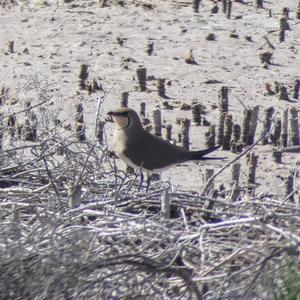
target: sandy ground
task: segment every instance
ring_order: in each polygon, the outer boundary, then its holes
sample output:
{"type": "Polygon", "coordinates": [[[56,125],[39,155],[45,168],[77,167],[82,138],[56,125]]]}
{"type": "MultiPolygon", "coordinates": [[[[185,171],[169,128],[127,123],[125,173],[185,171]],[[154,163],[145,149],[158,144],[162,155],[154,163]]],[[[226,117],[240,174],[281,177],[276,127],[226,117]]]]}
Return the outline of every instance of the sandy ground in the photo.
{"type": "MultiPolygon", "coordinates": [[[[67,117],[72,125],[75,106],[80,100],[84,105],[84,116],[87,123],[88,138],[93,139],[97,98],[104,93],[99,92],[88,95],[86,91],[79,91],[78,84],[79,69],[81,64],[89,64],[89,80],[96,78],[102,85],[105,91],[110,91],[102,107],[103,119],[108,110],[119,107],[122,92],[129,91],[129,106],[138,110],[141,101],[147,102],[147,115],[152,121],[152,111],[156,105],[162,106],[163,99],[157,95],[155,81],[148,81],[148,92],[144,93],[136,91],[136,68],[141,65],[146,66],[148,76],[166,79],[170,84],[165,88],[169,103],[176,108],[172,110],[162,109],[162,116],[166,123],[173,123],[175,138],[180,127],[174,123],[177,117],[191,117],[191,111],[183,111],[178,108],[183,103],[190,104],[195,100],[204,105],[207,111],[206,119],[216,125],[218,111],[212,107],[218,103],[218,92],[222,86],[229,86],[229,109],[233,116],[234,122],[241,124],[244,106],[250,107],[260,105],[260,120],[263,120],[263,110],[273,105],[279,117],[283,108],[294,106],[299,109],[299,100],[283,101],[278,99],[278,95],[266,96],[265,84],[270,83],[273,89],[275,80],[286,85],[291,97],[294,80],[300,79],[300,21],[295,18],[297,0],[265,1],[264,9],[256,9],[250,0],[244,4],[233,2],[232,18],[227,20],[221,10],[221,3],[217,14],[211,14],[212,1],[203,0],[198,13],[194,13],[189,2],[179,4],[174,1],[147,1],[153,4],[153,9],[147,9],[141,5],[144,1],[124,1],[125,6],[115,5],[103,8],[94,1],[74,1],[69,4],[50,0],[47,6],[40,1],[26,5],[0,8],[0,74],[1,86],[10,87],[10,96],[1,110],[8,112],[18,111],[31,94],[24,92],[24,85],[28,79],[38,76],[48,81],[50,91],[53,95],[53,107],[60,118],[67,117]],[[288,7],[290,11],[289,23],[291,30],[286,32],[286,42],[279,43],[278,33],[279,21],[284,7],[288,7]],[[273,51],[273,64],[267,69],[263,68],[258,55],[265,51],[273,51]],[[185,64],[185,58],[191,48],[197,65],[185,64]],[[152,56],[148,56],[145,50],[149,40],[154,43],[154,52],[152,56]],[[7,53],[8,41],[14,41],[14,53],[7,53]],[[206,36],[211,32],[216,36],[216,41],[207,41],[206,36]],[[265,43],[265,34],[276,49],[272,50],[265,43]],[[123,46],[119,45],[117,38],[125,40],[123,46]],[[207,84],[207,80],[215,80],[220,83],[207,84]],[[237,34],[238,38],[229,37],[233,31],[237,34]],[[252,42],[246,41],[245,36],[251,36],[252,42]],[[268,16],[271,9],[272,17],[268,16]]],[[[283,154],[283,164],[277,164],[272,161],[271,145],[255,147],[255,151],[260,154],[257,172],[258,193],[284,195],[284,180],[299,158],[299,154],[283,154]]],[[[170,180],[174,187],[199,191],[203,188],[203,173],[206,168],[212,168],[216,171],[236,156],[230,152],[218,151],[215,155],[226,156],[227,160],[198,163],[192,162],[173,167],[164,173],[163,180],[170,180]]],[[[204,135],[208,127],[192,125],[190,135],[191,149],[204,148],[204,135]]],[[[107,122],[106,129],[108,147],[112,147],[112,133],[114,125],[107,122]]],[[[230,177],[229,168],[218,179],[218,184],[223,183],[228,184],[230,177]]],[[[247,170],[244,157],[240,161],[242,165],[242,183],[246,180],[247,170]]],[[[261,131],[261,122],[257,130],[257,139],[261,131]]],[[[124,164],[120,161],[119,166],[124,169],[124,164]]]]}

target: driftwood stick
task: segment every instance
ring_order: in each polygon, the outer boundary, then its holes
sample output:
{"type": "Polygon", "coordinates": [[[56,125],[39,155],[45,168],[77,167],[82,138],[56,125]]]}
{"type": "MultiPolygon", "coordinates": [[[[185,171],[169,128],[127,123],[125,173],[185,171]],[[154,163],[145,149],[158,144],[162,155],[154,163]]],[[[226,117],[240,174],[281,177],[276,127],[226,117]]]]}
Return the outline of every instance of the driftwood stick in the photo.
{"type": "Polygon", "coordinates": [[[121,99],[120,106],[123,107],[128,107],[128,104],[129,92],[123,92],[121,95],[121,99]]]}
{"type": "Polygon", "coordinates": [[[169,188],[168,188],[164,190],[161,197],[161,214],[163,219],[169,219],[170,217],[170,199],[169,188]]]}
{"type": "Polygon", "coordinates": [[[244,117],[242,125],[242,129],[241,138],[242,142],[246,145],[249,145],[249,138],[248,140],[250,130],[251,114],[251,110],[250,108],[246,108],[244,111],[244,117]]]}
{"type": "Polygon", "coordinates": [[[195,124],[197,126],[201,125],[201,105],[196,103],[197,104],[192,105],[192,118],[193,124],[195,124]]]}
{"type": "Polygon", "coordinates": [[[201,0],[193,0],[192,3],[192,7],[194,12],[197,13],[199,12],[199,7],[201,0]]]}
{"type": "Polygon", "coordinates": [[[167,124],[165,128],[165,136],[167,140],[171,141],[172,137],[172,124],[167,124]]]}
{"type": "Polygon", "coordinates": [[[295,80],[293,92],[293,97],[294,99],[298,99],[299,98],[300,84],[300,80],[295,80]]]}
{"type": "Polygon", "coordinates": [[[288,30],[289,30],[289,25],[286,17],[285,16],[280,18],[279,33],[279,42],[283,42],[285,39],[285,31],[288,30]]]}
{"type": "MultiPolygon", "coordinates": [[[[37,130],[38,122],[36,114],[32,111],[34,110],[29,110],[25,112],[26,117],[24,129],[24,135],[25,141],[36,141],[37,139],[37,130]]],[[[30,108],[31,106],[31,102],[29,101],[26,102],[26,107],[30,108]]]]}
{"type": "Polygon", "coordinates": [[[289,109],[289,122],[288,141],[288,145],[291,146],[299,145],[300,140],[299,135],[299,127],[298,112],[296,108],[294,107],[293,107],[289,109]]]}
{"type": "Polygon", "coordinates": [[[231,143],[231,151],[234,153],[239,152],[241,151],[236,151],[239,149],[237,149],[239,142],[241,145],[240,141],[241,135],[241,126],[238,124],[234,124],[233,127],[231,143]]]}
{"type": "Polygon", "coordinates": [[[227,2],[226,14],[226,18],[229,19],[231,18],[232,6],[232,2],[233,1],[229,0],[227,2]]]}
{"type": "Polygon", "coordinates": [[[272,107],[270,107],[265,110],[265,117],[263,123],[263,129],[262,136],[265,136],[264,140],[263,138],[262,144],[264,145],[268,144],[269,141],[268,136],[265,135],[265,132],[269,132],[270,129],[272,125],[273,116],[275,109],[272,107]]]}
{"type": "Polygon", "coordinates": [[[263,8],[263,0],[255,0],[256,9],[257,8],[263,8]]]}
{"type": "Polygon", "coordinates": [[[274,51],[275,47],[270,41],[267,36],[262,37],[264,38],[269,48],[273,49],[274,51]]]}
{"type": "Polygon", "coordinates": [[[273,145],[278,146],[280,145],[281,129],[281,119],[276,119],[274,124],[274,128],[273,132],[270,136],[270,139],[273,145]]]}
{"type": "MultiPolygon", "coordinates": [[[[205,169],[205,182],[208,182],[209,180],[213,175],[214,174],[214,170],[212,169],[205,169]]],[[[214,181],[210,181],[207,192],[207,196],[213,189],[214,187],[214,181]]]]}
{"type": "Polygon", "coordinates": [[[224,113],[228,112],[228,87],[224,86],[222,86],[218,96],[219,96],[218,106],[219,110],[220,111],[224,113]]]}
{"type": "Polygon", "coordinates": [[[76,130],[76,134],[79,141],[83,141],[86,139],[85,132],[86,126],[84,122],[83,113],[83,107],[82,103],[78,103],[76,106],[75,124],[76,130]]]}
{"type": "Polygon", "coordinates": [[[242,157],[248,153],[253,148],[262,141],[265,137],[270,135],[272,129],[272,125],[270,129],[268,132],[267,132],[262,136],[255,142],[244,150],[243,152],[236,156],[233,160],[229,162],[213,175],[206,184],[200,194],[202,196],[204,196],[206,193],[210,183],[210,181],[213,182],[217,176],[218,176],[222,173],[231,165],[237,161],[242,157]]]}
{"type": "Polygon", "coordinates": [[[232,129],[233,125],[232,116],[233,115],[227,114],[225,118],[224,127],[224,133],[223,146],[223,150],[230,150],[231,144],[232,129]]]}
{"type": "MultiPolygon", "coordinates": [[[[4,133],[3,135],[5,128],[3,122],[3,121],[0,117],[0,152],[3,148],[3,139],[4,133]]],[[[2,114],[0,111],[0,116],[1,118],[2,114]]]]}
{"type": "Polygon", "coordinates": [[[8,42],[8,53],[14,53],[14,41],[12,40],[8,42]]]}
{"type": "Polygon", "coordinates": [[[69,182],[67,190],[68,198],[68,204],[69,208],[73,209],[79,207],[81,203],[81,192],[82,194],[81,188],[81,184],[74,185],[74,183],[73,182],[69,182]]]}
{"type": "Polygon", "coordinates": [[[247,155],[248,163],[248,177],[247,181],[248,185],[248,193],[252,196],[255,189],[255,187],[254,186],[256,182],[256,170],[258,162],[258,155],[257,155],[253,152],[249,152],[248,157],[247,155]]]}
{"type": "Polygon", "coordinates": [[[288,92],[286,86],[285,86],[282,84],[280,84],[279,89],[279,100],[284,100],[288,101],[290,100],[289,97],[288,92]]]}
{"type": "Polygon", "coordinates": [[[102,96],[97,98],[97,103],[95,119],[95,128],[94,130],[97,141],[103,141],[104,129],[104,121],[101,120],[101,113],[100,115],[101,106],[105,100],[111,89],[109,91],[105,93],[106,94],[102,96]]]}
{"type": "Polygon", "coordinates": [[[96,137],[97,141],[101,144],[103,144],[104,138],[104,128],[105,122],[100,120],[99,118],[97,121],[96,127],[97,125],[96,130],[96,137]]]}
{"type": "Polygon", "coordinates": [[[211,195],[211,197],[206,199],[204,204],[203,207],[206,210],[208,210],[202,213],[201,216],[206,220],[208,220],[210,216],[210,212],[209,211],[213,209],[215,202],[214,200],[216,199],[218,194],[216,190],[214,190],[214,181],[211,181],[210,180],[214,173],[214,170],[212,169],[205,169],[205,181],[208,182],[210,181],[209,185],[208,189],[207,190],[207,196],[211,195]]]}
{"type": "Polygon", "coordinates": [[[281,150],[273,149],[272,154],[272,155],[274,162],[279,163],[283,162],[282,161],[282,152],[281,150]]]}
{"type": "Polygon", "coordinates": [[[219,117],[217,130],[216,141],[218,145],[223,145],[224,135],[224,128],[225,118],[225,114],[221,111],[219,111],[219,117]]]}
{"type": "Polygon", "coordinates": [[[154,134],[157,136],[161,136],[162,134],[162,127],[161,114],[161,110],[158,108],[156,108],[153,112],[154,129],[154,134]]]}
{"type": "Polygon", "coordinates": [[[229,200],[230,202],[234,202],[237,201],[240,196],[240,192],[241,190],[238,182],[235,181],[232,186],[232,188],[229,196],[229,200]]]}
{"type": "Polygon", "coordinates": [[[225,15],[226,14],[227,8],[227,0],[222,0],[222,11],[225,15]]]}
{"type": "Polygon", "coordinates": [[[292,171],[290,171],[287,178],[286,177],[285,186],[285,193],[286,197],[289,201],[294,202],[295,199],[294,198],[295,189],[294,188],[294,172],[292,171]]]}
{"type": "Polygon", "coordinates": [[[211,147],[215,146],[216,133],[215,126],[216,125],[212,125],[208,128],[210,129],[205,133],[205,143],[207,147],[211,147]]]}
{"type": "Polygon", "coordinates": [[[232,165],[231,172],[231,179],[232,183],[236,182],[239,183],[240,174],[241,164],[239,163],[235,163],[232,165]]]}
{"type": "Polygon", "coordinates": [[[240,174],[241,164],[239,163],[235,163],[232,165],[231,172],[231,183],[232,187],[229,198],[229,201],[232,202],[236,201],[239,198],[240,194],[240,188],[239,184],[240,174]]]}
{"type": "Polygon", "coordinates": [[[149,39],[146,47],[146,52],[150,57],[153,53],[154,49],[154,43],[151,41],[149,39]]]}
{"type": "Polygon", "coordinates": [[[282,147],[287,147],[288,143],[288,109],[284,109],[282,115],[282,125],[281,132],[280,143],[282,147]]]}
{"type": "Polygon", "coordinates": [[[248,144],[252,144],[254,141],[257,126],[259,110],[259,105],[256,106],[252,108],[251,113],[250,125],[248,137],[248,144]]]}
{"type": "Polygon", "coordinates": [[[158,96],[160,96],[162,98],[167,98],[166,94],[165,83],[165,79],[158,79],[157,82],[157,88],[158,96]]]}
{"type": "Polygon", "coordinates": [[[281,151],[287,153],[300,153],[300,145],[296,145],[296,146],[285,147],[281,148],[281,151]]]}
{"type": "Polygon", "coordinates": [[[184,118],[181,123],[182,127],[181,126],[182,138],[182,145],[185,149],[189,150],[189,143],[190,145],[189,136],[190,126],[191,122],[190,119],[184,118]]]}
{"type": "Polygon", "coordinates": [[[147,90],[147,86],[146,82],[147,78],[147,71],[145,67],[139,67],[136,71],[138,82],[139,87],[139,91],[144,92],[147,90]]]}
{"type": "Polygon", "coordinates": [[[144,117],[146,116],[145,109],[146,111],[146,104],[143,100],[140,104],[140,115],[144,117]]]}
{"type": "Polygon", "coordinates": [[[86,89],[86,85],[85,81],[87,80],[89,74],[88,69],[88,65],[84,64],[81,64],[80,66],[80,70],[78,78],[79,78],[79,87],[81,90],[85,90],[86,89]]]}

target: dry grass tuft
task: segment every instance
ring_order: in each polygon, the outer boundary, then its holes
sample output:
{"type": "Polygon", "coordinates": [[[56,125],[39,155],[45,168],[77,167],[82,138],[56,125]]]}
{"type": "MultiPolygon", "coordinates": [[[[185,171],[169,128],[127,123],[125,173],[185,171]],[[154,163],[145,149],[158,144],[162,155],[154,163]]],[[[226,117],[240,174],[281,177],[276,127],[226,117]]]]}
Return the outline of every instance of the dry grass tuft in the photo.
{"type": "Polygon", "coordinates": [[[265,196],[250,197],[242,194],[238,201],[230,202],[217,195],[212,198],[189,191],[173,191],[167,183],[153,185],[147,193],[144,188],[138,192],[139,180],[137,175],[128,175],[116,168],[115,159],[108,156],[105,146],[89,140],[80,143],[76,138],[76,132],[64,129],[67,119],[57,122],[54,111],[55,105],[48,105],[52,99],[43,83],[37,82],[30,86],[36,90],[36,100],[29,109],[15,114],[21,120],[22,114],[34,113],[38,121],[36,142],[24,142],[23,137],[11,136],[11,128],[5,127],[7,115],[2,115],[3,148],[0,152],[1,171],[0,180],[0,299],[7,299],[152,299],[272,299],[281,292],[278,287],[282,287],[290,261],[299,264],[300,225],[299,208],[295,203],[288,200],[265,196]],[[162,194],[168,189],[171,203],[170,218],[163,217],[160,211],[162,194]],[[208,199],[214,208],[204,208],[208,199]]]}

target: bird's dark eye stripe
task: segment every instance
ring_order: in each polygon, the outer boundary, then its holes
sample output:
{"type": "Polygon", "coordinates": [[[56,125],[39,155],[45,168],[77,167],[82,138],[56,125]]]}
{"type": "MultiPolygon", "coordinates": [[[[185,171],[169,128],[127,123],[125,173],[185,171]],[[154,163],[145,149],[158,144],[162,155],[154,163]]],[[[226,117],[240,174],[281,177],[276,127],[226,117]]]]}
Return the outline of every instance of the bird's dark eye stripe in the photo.
{"type": "Polygon", "coordinates": [[[123,116],[127,116],[128,114],[128,112],[124,111],[126,112],[122,112],[118,113],[118,115],[123,116]]]}

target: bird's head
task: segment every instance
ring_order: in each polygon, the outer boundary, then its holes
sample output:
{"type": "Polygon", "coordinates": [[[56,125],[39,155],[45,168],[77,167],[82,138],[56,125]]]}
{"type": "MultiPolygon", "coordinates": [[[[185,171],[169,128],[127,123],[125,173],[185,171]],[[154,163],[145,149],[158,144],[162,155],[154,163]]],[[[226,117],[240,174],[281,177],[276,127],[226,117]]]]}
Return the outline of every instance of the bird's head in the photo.
{"type": "Polygon", "coordinates": [[[138,128],[142,127],[141,126],[141,124],[140,119],[138,115],[133,109],[127,108],[121,108],[113,111],[109,111],[107,114],[113,117],[113,118],[116,122],[119,129],[138,128]]]}

